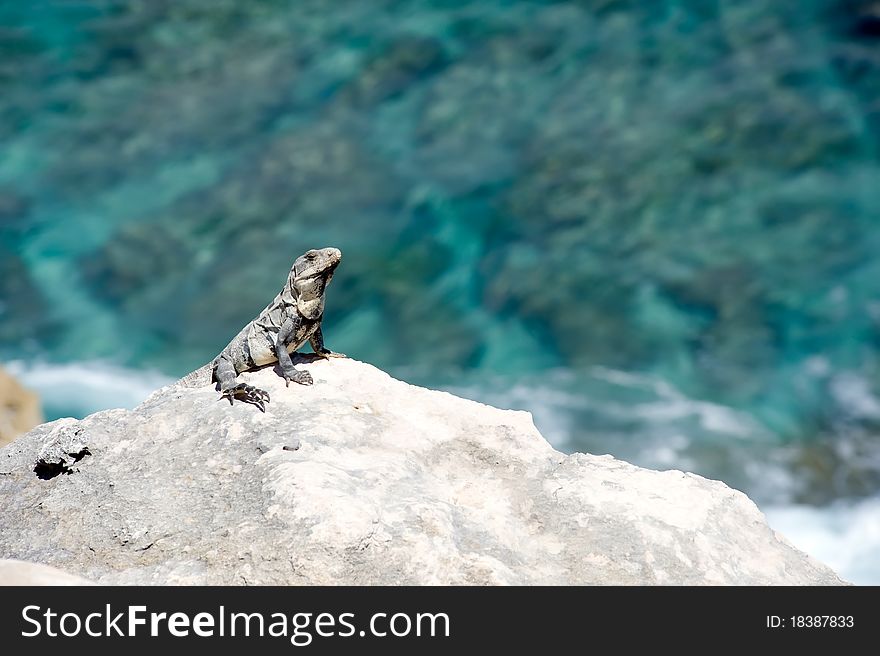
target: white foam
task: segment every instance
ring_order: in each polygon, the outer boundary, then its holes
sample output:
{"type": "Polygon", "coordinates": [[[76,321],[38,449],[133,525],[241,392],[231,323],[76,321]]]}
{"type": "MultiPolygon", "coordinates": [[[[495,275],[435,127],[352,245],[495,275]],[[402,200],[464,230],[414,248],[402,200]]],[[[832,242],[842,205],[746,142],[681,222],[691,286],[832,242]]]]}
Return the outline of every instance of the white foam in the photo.
{"type": "Polygon", "coordinates": [[[633,405],[619,405],[622,416],[634,414],[650,421],[670,422],[691,417],[695,418],[704,429],[711,432],[723,433],[742,438],[752,438],[758,435],[766,435],[768,430],[747,414],[719,404],[691,399],[668,382],[649,375],[624,372],[603,367],[592,367],[592,373],[596,378],[625,387],[651,390],[659,400],[633,405]]]}
{"type": "Polygon", "coordinates": [[[80,416],[111,408],[133,408],[147,397],[154,390],[175,380],[155,371],[129,369],[101,361],[87,361],[61,364],[42,362],[10,361],[3,366],[27,387],[38,393],[48,414],[52,415],[52,408],[63,408],[80,416]]]}
{"type": "MultiPolygon", "coordinates": [[[[528,382],[499,379],[479,379],[468,383],[444,387],[447,391],[499,407],[530,410],[543,435],[557,448],[570,449],[575,442],[572,435],[583,427],[575,427],[571,421],[575,413],[588,411],[604,419],[605,427],[594,427],[597,434],[618,422],[631,428],[635,420],[654,436],[661,436],[667,446],[673,440],[677,445],[676,450],[686,449],[692,438],[681,435],[684,426],[693,421],[707,433],[753,441],[771,439],[769,430],[748,413],[722,405],[690,398],[668,382],[651,375],[627,372],[601,367],[592,367],[589,375],[578,380],[566,372],[554,371],[530,378],[528,382]],[[608,386],[622,392],[629,390],[644,392],[638,400],[621,401],[606,392],[608,386]],[[591,386],[598,381],[603,385],[604,389],[591,386]]],[[[653,449],[648,436],[643,434],[645,449],[653,449]]],[[[671,461],[667,452],[661,456],[664,462],[671,461]]]]}
{"type": "Polygon", "coordinates": [[[790,506],[762,508],[772,528],[780,532],[795,546],[833,568],[841,577],[853,583],[864,585],[880,585],[880,497],[873,497],[868,499],[852,503],[839,502],[826,507],[790,506]]]}
{"type": "Polygon", "coordinates": [[[831,380],[830,390],[837,403],[845,410],[855,417],[875,420],[880,418],[880,400],[872,393],[870,382],[858,374],[847,372],[836,376],[831,380]]]}

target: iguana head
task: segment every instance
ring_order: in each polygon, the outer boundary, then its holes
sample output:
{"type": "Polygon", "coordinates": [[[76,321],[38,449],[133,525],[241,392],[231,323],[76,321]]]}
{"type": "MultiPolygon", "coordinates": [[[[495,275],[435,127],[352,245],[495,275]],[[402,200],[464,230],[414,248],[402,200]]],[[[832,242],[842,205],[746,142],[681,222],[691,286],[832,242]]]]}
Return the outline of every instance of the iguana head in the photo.
{"type": "Polygon", "coordinates": [[[297,307],[301,315],[309,319],[317,319],[322,316],[324,305],[324,291],[341,259],[341,250],[334,248],[325,248],[308,251],[296,259],[290,273],[290,284],[297,302],[297,307]]]}

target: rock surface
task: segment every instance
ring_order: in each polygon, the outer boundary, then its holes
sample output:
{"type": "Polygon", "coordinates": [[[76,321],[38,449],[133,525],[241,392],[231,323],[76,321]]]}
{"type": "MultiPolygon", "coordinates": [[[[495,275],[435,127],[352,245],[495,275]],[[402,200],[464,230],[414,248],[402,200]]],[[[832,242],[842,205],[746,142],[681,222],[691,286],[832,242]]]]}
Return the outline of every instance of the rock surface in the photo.
{"type": "Polygon", "coordinates": [[[19,382],[2,369],[0,369],[0,446],[4,445],[41,423],[43,418],[40,408],[39,397],[34,393],[21,386],[19,382]]]}
{"type": "Polygon", "coordinates": [[[0,557],[47,563],[103,584],[841,584],[833,571],[800,552],[769,528],[758,508],[744,495],[720,483],[682,472],[645,470],[607,456],[561,455],[542,438],[526,412],[501,410],[396,380],[369,365],[352,360],[301,360],[316,380],[312,387],[286,386],[271,368],[241,376],[243,380],[268,390],[272,398],[264,414],[249,404],[220,401],[212,385],[190,387],[194,378],[160,389],[135,410],[104,410],[81,421],[62,420],[41,426],[0,451],[0,557]],[[49,460],[57,467],[35,472],[35,464],[49,460]]]}

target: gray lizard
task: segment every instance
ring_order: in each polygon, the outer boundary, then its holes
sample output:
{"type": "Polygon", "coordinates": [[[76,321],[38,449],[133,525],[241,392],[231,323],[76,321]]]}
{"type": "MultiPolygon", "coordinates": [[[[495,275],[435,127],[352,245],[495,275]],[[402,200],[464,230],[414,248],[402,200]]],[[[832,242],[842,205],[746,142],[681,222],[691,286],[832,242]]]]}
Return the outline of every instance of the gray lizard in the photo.
{"type": "Polygon", "coordinates": [[[218,381],[222,398],[228,398],[231,405],[235,398],[256,405],[263,411],[270,398],[265,391],[245,383],[235,383],[239,373],[277,362],[288,386],[290,381],[305,385],[313,384],[310,373],[295,368],[290,355],[308,341],[316,354],[325,358],[347,356],[328,350],[324,345],[321,325],[324,311],[325,291],[341,259],[341,251],[335,248],[325,248],[318,250],[310,250],[296,259],[290,271],[287,281],[279,294],[258,316],[241,330],[209,365],[213,380],[218,381]]]}

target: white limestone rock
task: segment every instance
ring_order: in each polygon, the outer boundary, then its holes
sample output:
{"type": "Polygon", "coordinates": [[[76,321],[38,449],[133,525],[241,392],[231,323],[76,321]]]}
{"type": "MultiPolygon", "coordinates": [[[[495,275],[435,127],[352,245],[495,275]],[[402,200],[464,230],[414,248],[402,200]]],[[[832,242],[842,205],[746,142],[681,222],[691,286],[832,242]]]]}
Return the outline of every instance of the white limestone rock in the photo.
{"type": "Polygon", "coordinates": [[[559,454],[544,440],[527,412],[502,410],[398,381],[370,365],[352,360],[317,360],[302,365],[316,379],[313,386],[286,385],[271,367],[240,378],[271,393],[265,414],[250,404],[221,401],[212,384],[190,387],[198,377],[160,389],[136,409],[102,411],[72,425],[68,419],[40,426],[0,451],[0,556],[49,564],[104,584],[842,584],[832,570],[797,550],[769,527],[759,509],[744,495],[719,482],[676,471],[654,472],[605,456],[559,454]],[[35,475],[35,462],[61,434],[75,435],[78,458],[49,478],[35,475]]]}

